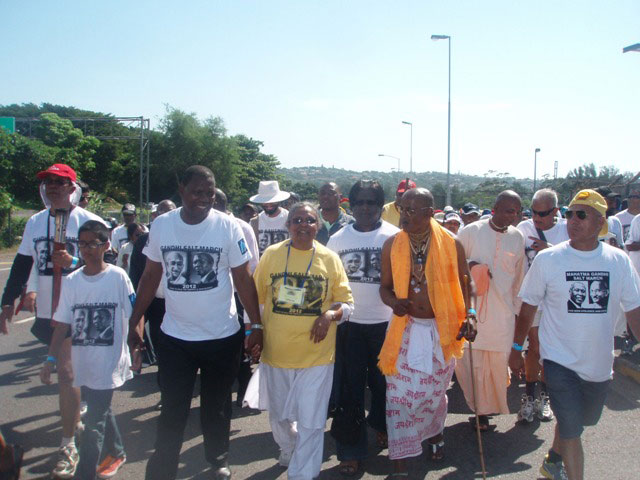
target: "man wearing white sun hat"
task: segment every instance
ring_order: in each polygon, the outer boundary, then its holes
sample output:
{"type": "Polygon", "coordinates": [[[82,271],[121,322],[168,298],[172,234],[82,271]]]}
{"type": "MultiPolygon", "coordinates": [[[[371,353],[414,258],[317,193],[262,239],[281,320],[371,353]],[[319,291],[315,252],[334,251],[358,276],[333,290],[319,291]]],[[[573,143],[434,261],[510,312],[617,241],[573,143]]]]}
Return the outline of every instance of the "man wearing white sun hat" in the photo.
{"type": "Polygon", "coordinates": [[[250,223],[254,230],[258,243],[260,256],[267,247],[273,244],[278,243],[288,238],[288,231],[286,227],[286,223],[288,211],[280,206],[280,202],[284,201],[290,197],[290,193],[280,190],[279,185],[277,181],[260,181],[258,190],[258,194],[251,197],[250,202],[260,204],[263,210],[258,216],[253,218],[250,223]]]}

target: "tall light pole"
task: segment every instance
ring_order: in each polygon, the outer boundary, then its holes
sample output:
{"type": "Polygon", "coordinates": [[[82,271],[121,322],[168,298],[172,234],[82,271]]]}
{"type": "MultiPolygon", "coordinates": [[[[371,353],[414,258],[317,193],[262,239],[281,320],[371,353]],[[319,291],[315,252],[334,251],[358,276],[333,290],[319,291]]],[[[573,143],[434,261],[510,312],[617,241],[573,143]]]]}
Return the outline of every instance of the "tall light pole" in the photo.
{"type": "Polygon", "coordinates": [[[400,158],[395,156],[384,154],[378,154],[379,157],[387,157],[392,158],[397,160],[398,164],[397,171],[400,172],[400,158]]]}
{"type": "Polygon", "coordinates": [[[413,123],[411,122],[406,121],[402,121],[402,124],[405,124],[410,126],[410,164],[409,173],[413,173],[412,162],[412,150],[413,140],[412,141],[413,134],[412,136],[413,128],[413,123]]]}
{"type": "Polygon", "coordinates": [[[535,194],[536,188],[537,168],[537,153],[540,152],[540,148],[536,148],[534,154],[534,170],[533,187],[533,191],[535,194]]]}
{"type": "Polygon", "coordinates": [[[450,137],[451,127],[450,129],[451,121],[451,36],[445,35],[432,35],[431,39],[435,41],[447,39],[448,43],[448,129],[447,152],[447,166],[446,189],[446,204],[451,205],[450,173],[450,137]]]}

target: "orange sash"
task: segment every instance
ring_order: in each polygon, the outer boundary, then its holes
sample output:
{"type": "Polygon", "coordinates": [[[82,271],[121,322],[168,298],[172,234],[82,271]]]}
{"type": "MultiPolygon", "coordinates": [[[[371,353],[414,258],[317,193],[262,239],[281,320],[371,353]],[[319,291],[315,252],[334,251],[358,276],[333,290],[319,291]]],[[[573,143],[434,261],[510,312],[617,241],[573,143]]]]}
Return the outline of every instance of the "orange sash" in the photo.
{"type": "MultiPolygon", "coordinates": [[[[458,274],[457,255],[455,240],[432,217],[431,222],[431,238],[425,270],[429,298],[433,309],[445,362],[452,357],[462,358],[464,340],[455,340],[466,315],[464,302],[458,274]]],[[[397,298],[408,298],[411,273],[411,257],[408,233],[402,231],[396,235],[390,252],[394,290],[397,298]]],[[[396,363],[402,342],[402,336],[409,316],[400,317],[393,314],[379,357],[378,367],[384,375],[393,375],[397,373],[396,363]]]]}

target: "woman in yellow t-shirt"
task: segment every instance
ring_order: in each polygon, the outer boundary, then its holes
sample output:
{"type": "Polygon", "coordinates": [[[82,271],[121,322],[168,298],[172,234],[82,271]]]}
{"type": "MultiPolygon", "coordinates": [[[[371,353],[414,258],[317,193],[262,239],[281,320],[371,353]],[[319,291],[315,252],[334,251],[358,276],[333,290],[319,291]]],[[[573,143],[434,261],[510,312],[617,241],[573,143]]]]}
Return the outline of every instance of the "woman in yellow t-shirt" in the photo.
{"type": "Polygon", "coordinates": [[[319,225],[319,214],[312,204],[304,202],[294,205],[289,212],[287,223],[290,239],[271,246],[263,254],[254,275],[260,303],[263,307],[264,338],[260,369],[260,409],[268,409],[274,439],[281,449],[279,463],[288,467],[289,478],[313,479],[320,473],[323,451],[323,437],[332,382],[335,352],[336,324],[349,316],[352,310],[353,300],[347,276],[338,256],[315,240],[319,225]]]}

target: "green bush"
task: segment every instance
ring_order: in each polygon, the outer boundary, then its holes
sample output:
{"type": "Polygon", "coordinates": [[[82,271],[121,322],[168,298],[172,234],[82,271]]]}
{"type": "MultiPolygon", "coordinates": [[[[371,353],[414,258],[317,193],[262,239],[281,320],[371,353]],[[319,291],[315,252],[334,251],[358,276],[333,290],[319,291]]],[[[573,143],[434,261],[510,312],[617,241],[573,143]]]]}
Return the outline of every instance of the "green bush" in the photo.
{"type": "Polygon", "coordinates": [[[11,247],[18,243],[23,233],[28,217],[13,217],[12,215],[10,222],[6,225],[0,230],[0,242],[3,248],[7,248],[11,247]]]}

